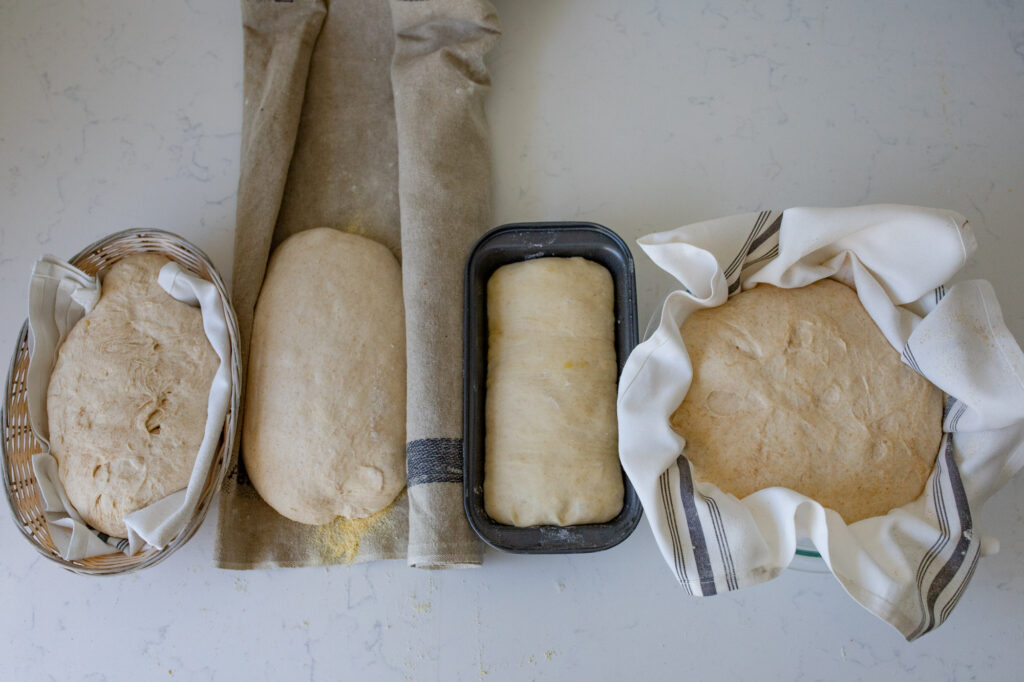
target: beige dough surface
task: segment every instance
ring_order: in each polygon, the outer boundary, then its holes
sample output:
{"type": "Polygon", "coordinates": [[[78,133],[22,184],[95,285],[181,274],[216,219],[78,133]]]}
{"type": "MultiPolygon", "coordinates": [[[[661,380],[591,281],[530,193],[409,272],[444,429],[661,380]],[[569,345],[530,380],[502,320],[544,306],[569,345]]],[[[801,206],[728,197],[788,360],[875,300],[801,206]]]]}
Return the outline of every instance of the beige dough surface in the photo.
{"type": "Polygon", "coordinates": [[[51,452],[57,461],[60,478],[71,503],[88,524],[107,535],[124,538],[127,532],[122,517],[187,486],[205,429],[209,389],[219,361],[204,333],[200,310],[171,297],[156,282],[160,268],[170,261],[156,253],[130,256],[113,265],[103,280],[100,299],[94,309],[74,326],[59,350],[49,384],[47,400],[51,452]]]}
{"type": "Polygon", "coordinates": [[[683,324],[680,331],[694,367],[693,381],[684,401],[671,417],[672,427],[686,439],[684,454],[693,465],[697,477],[741,498],[765,487],[783,486],[804,494],[839,513],[847,523],[884,514],[919,497],[932,470],[940,442],[943,393],[903,363],[859,302],[855,291],[841,283],[827,279],[802,288],[782,289],[763,284],[737,295],[720,307],[695,312],[683,324]]]}
{"type": "Polygon", "coordinates": [[[366,238],[328,228],[303,231],[285,240],[272,254],[255,311],[249,359],[242,441],[245,468],[255,488],[269,505],[288,519],[311,525],[326,524],[337,517],[358,518],[369,516],[390,504],[405,486],[405,323],[400,264],[385,246],[366,238]]]}
{"type": "Polygon", "coordinates": [[[520,527],[544,524],[565,525],[607,522],[619,514],[625,493],[617,451],[616,385],[617,369],[614,335],[614,291],[611,275],[602,265],[580,258],[555,258],[551,257],[510,264],[497,269],[488,282],[487,303],[489,334],[486,415],[484,502],[486,511],[495,521],[520,527]]]}

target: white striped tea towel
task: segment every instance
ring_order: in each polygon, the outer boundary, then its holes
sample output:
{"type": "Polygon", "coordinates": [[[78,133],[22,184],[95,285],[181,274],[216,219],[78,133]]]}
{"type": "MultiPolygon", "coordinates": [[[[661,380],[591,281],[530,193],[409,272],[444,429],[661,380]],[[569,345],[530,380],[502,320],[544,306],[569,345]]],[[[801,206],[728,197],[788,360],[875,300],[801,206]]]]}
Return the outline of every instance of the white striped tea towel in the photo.
{"type": "Polygon", "coordinates": [[[741,215],[695,224],[641,238],[638,245],[659,266],[684,286],[666,297],[658,329],[630,355],[620,380],[618,407],[620,457],[639,495],[662,554],[684,588],[693,595],[708,596],[776,578],[792,560],[798,538],[810,539],[842,586],[858,602],[913,641],[946,620],[973,575],[979,557],[998,546],[978,532],[972,517],[986,500],[1024,465],[1024,354],[1005,326],[991,284],[980,279],[945,285],[977,248],[964,218],[950,211],[893,205],[834,209],[798,208],[741,215]],[[920,499],[881,516],[846,525],[837,513],[792,490],[772,487],[739,499],[693,477],[683,440],[670,428],[669,418],[688,391],[692,370],[678,327],[694,311],[723,304],[728,296],[761,283],[794,289],[828,276],[854,287],[863,305],[904,362],[947,393],[942,440],[936,463],[920,499]]]}
{"type": "Polygon", "coordinates": [[[231,398],[231,346],[225,311],[219,292],[213,284],[189,273],[173,262],[163,265],[158,276],[158,284],[175,299],[200,308],[207,337],[220,359],[209,393],[205,431],[187,487],[127,515],[128,538],[113,538],[91,528],[83,521],[69,501],[61,483],[55,458],[49,453],[46,399],[50,377],[60,345],[77,322],[93,308],[100,297],[101,285],[98,279],[49,254],[40,259],[33,268],[29,292],[30,358],[27,381],[30,420],[34,433],[44,444],[44,451],[33,455],[32,466],[39,488],[50,535],[63,559],[74,560],[120,551],[132,555],[147,545],[163,549],[191,520],[213,461],[231,398]]]}

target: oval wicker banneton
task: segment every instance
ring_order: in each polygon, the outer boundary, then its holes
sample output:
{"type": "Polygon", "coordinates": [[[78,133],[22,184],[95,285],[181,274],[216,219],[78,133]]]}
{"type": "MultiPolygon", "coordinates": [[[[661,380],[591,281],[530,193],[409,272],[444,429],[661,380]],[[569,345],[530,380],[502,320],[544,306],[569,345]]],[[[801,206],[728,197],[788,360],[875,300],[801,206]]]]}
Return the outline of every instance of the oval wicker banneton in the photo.
{"type": "Polygon", "coordinates": [[[230,457],[237,432],[241,379],[237,322],[223,283],[207,256],[188,241],[170,232],[152,229],[131,229],[111,235],[91,245],[70,260],[71,264],[91,275],[103,274],[115,263],[127,256],[140,253],[159,253],[216,286],[224,306],[231,344],[231,398],[217,451],[194,514],[185,528],[164,549],[147,548],[130,557],[119,552],[68,562],[58,554],[46,526],[39,492],[31,464],[31,457],[44,449],[30,428],[26,383],[29,360],[28,323],[24,324],[19,335],[7,379],[5,399],[0,409],[4,488],[17,526],[40,553],[69,570],[80,574],[97,575],[123,574],[154,565],[168,556],[192,537],[201,524],[230,464],[230,457]]]}

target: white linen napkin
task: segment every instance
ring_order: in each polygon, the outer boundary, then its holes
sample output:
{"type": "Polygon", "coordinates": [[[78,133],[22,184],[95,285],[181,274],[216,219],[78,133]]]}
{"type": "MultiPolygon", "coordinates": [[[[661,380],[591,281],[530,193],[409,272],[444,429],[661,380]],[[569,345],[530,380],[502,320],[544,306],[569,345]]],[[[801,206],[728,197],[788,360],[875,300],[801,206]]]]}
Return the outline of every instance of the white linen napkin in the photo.
{"type": "Polygon", "coordinates": [[[57,462],[49,452],[46,403],[47,389],[59,346],[76,323],[93,308],[100,296],[101,285],[98,279],[49,254],[37,262],[32,273],[29,296],[30,356],[27,383],[30,422],[35,435],[44,443],[44,451],[32,456],[33,468],[40,490],[49,532],[61,556],[69,561],[121,550],[130,556],[147,545],[161,549],[183,530],[193,514],[215,455],[231,395],[231,348],[223,302],[215,285],[187,272],[173,261],[162,267],[157,281],[172,297],[201,309],[205,333],[220,360],[209,394],[205,432],[187,488],[125,516],[128,538],[112,538],[87,526],[69,502],[58,475],[57,462]]]}
{"type": "Polygon", "coordinates": [[[811,539],[829,568],[852,597],[911,641],[943,623],[959,600],[981,556],[996,550],[997,542],[978,533],[971,514],[1024,465],[1024,354],[1005,326],[990,283],[981,280],[963,281],[947,288],[945,284],[977,247],[963,217],[950,211],[891,205],[836,209],[799,208],[742,215],[696,224],[640,238],[639,245],[655,263],[684,285],[666,298],[657,331],[631,353],[620,380],[618,404],[620,459],[640,497],[661,552],[684,588],[694,595],[707,596],[771,580],[791,562],[798,538],[811,539]],[[683,439],[672,430],[668,420],[688,390],[693,370],[678,327],[694,311],[723,304],[730,295],[764,282],[786,288],[801,287],[828,276],[856,288],[860,300],[904,362],[948,394],[943,423],[944,434],[936,464],[920,498],[887,514],[846,525],[839,514],[792,490],[772,487],[739,499],[693,477],[683,439]]]}

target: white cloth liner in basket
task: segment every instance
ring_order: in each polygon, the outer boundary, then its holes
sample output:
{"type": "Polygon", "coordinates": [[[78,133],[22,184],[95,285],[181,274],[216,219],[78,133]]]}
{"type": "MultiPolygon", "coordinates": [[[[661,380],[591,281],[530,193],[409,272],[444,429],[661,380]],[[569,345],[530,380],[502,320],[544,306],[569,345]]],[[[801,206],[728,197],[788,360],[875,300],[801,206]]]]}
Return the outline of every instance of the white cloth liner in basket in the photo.
{"type": "Polygon", "coordinates": [[[147,545],[161,549],[177,536],[191,519],[214,460],[231,396],[231,344],[222,300],[215,285],[189,273],[172,261],[162,267],[157,282],[174,298],[201,309],[205,334],[221,361],[209,393],[205,431],[187,487],[126,516],[129,538],[112,538],[88,527],[70,504],[59,478],[56,460],[49,453],[46,399],[49,380],[59,347],[74,325],[95,306],[100,297],[101,281],[49,254],[38,261],[33,270],[29,291],[30,359],[27,382],[30,423],[35,434],[44,444],[46,450],[32,457],[33,470],[40,490],[49,533],[62,557],[67,560],[76,560],[120,550],[131,556],[147,545]]]}
{"type": "Polygon", "coordinates": [[[964,218],[950,211],[892,205],[836,209],[798,208],[741,215],[694,224],[639,239],[643,251],[684,286],[666,297],[657,331],[631,353],[620,379],[618,410],[621,461],[640,497],[661,552],[686,591],[704,597],[776,578],[791,562],[798,538],[811,539],[829,568],[852,597],[912,641],[947,619],[973,574],[979,557],[998,548],[994,539],[983,539],[972,518],[986,500],[1024,465],[1024,354],[1005,326],[991,284],[980,279],[945,285],[977,247],[964,218]],[[885,515],[846,525],[837,513],[788,488],[769,488],[739,499],[695,478],[685,456],[685,441],[669,427],[669,418],[688,391],[693,370],[678,328],[692,311],[723,304],[729,295],[763,282],[788,289],[803,286],[828,276],[854,287],[863,305],[905,363],[947,393],[942,440],[935,467],[920,498],[885,515]]]}

